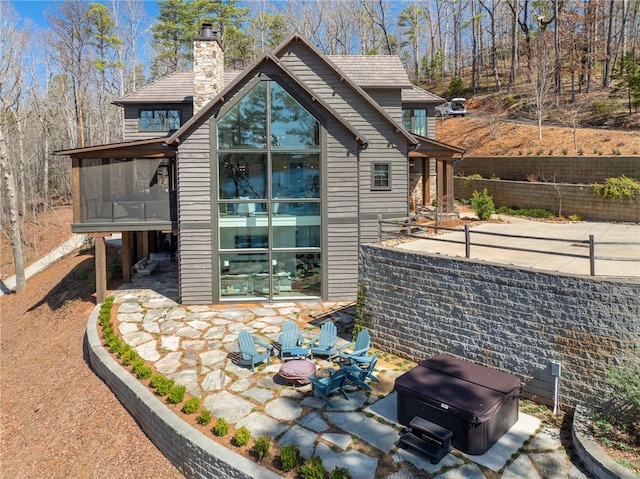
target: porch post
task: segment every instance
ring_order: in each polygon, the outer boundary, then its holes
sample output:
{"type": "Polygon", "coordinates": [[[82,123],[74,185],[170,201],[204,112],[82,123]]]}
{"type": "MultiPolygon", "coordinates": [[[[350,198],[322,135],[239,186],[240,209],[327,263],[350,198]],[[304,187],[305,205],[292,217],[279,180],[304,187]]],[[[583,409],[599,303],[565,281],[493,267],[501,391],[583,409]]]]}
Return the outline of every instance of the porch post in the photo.
{"type": "Polygon", "coordinates": [[[431,159],[427,157],[422,159],[422,206],[427,206],[431,204],[431,196],[430,194],[431,188],[430,165],[431,159]]]}
{"type": "Polygon", "coordinates": [[[132,270],[133,263],[132,262],[133,244],[133,240],[132,233],[128,231],[124,231],[121,233],[122,237],[122,247],[121,251],[122,265],[122,273],[123,281],[127,283],[131,282],[132,270]]]}
{"type": "Polygon", "coordinates": [[[105,235],[94,235],[94,241],[95,255],[94,259],[95,263],[96,287],[96,300],[98,304],[103,303],[105,299],[107,287],[106,262],[106,246],[105,235]]]}

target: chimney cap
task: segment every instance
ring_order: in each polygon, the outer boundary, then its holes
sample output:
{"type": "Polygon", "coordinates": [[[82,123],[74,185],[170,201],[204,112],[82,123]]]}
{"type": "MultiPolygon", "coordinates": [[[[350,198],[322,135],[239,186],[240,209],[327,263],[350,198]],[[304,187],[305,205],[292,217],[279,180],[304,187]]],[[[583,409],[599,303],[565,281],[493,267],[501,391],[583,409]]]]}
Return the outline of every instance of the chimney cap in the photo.
{"type": "Polygon", "coordinates": [[[212,27],[212,23],[203,23],[201,28],[200,37],[199,39],[204,40],[212,40],[217,39],[217,33],[212,27]]]}

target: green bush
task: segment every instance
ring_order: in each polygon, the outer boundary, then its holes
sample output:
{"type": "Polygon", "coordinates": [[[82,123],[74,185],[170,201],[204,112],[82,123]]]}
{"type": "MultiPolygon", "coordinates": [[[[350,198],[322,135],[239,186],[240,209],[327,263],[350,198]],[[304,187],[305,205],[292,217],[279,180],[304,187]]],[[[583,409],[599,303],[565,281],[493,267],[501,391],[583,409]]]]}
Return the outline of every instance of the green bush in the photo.
{"type": "Polygon", "coordinates": [[[138,356],[136,352],[129,345],[125,345],[120,352],[120,359],[123,365],[127,366],[131,365],[138,356]]]}
{"type": "Polygon", "coordinates": [[[347,468],[336,466],[329,474],[329,479],[353,479],[353,477],[349,470],[347,468]]]}
{"type": "Polygon", "coordinates": [[[169,391],[168,396],[168,401],[173,404],[177,404],[183,401],[186,391],[186,386],[182,385],[172,385],[169,391]]]}
{"type": "Polygon", "coordinates": [[[215,435],[219,437],[223,437],[227,435],[229,431],[229,425],[225,419],[223,418],[218,418],[215,425],[214,426],[213,430],[212,430],[215,435]]]}
{"type": "Polygon", "coordinates": [[[271,448],[271,439],[267,436],[263,435],[258,438],[255,442],[254,447],[253,445],[253,450],[259,460],[263,459],[269,455],[271,448]]]}
{"type": "Polygon", "coordinates": [[[640,419],[640,365],[633,368],[618,367],[610,370],[605,379],[614,387],[614,393],[615,397],[622,400],[631,407],[632,413],[636,419],[640,419]]]}
{"type": "Polygon", "coordinates": [[[140,359],[133,362],[133,370],[138,378],[144,380],[149,379],[152,375],[153,371],[151,367],[147,365],[140,359]]]}
{"type": "Polygon", "coordinates": [[[468,187],[472,184],[473,180],[480,179],[482,179],[482,176],[480,174],[476,173],[475,174],[469,175],[465,177],[464,185],[467,187],[468,187]]]}
{"type": "Polygon", "coordinates": [[[182,408],[182,412],[186,413],[187,414],[192,414],[196,412],[197,412],[200,407],[200,401],[199,399],[194,397],[186,401],[182,408]]]}
{"type": "Polygon", "coordinates": [[[523,208],[502,206],[496,210],[496,213],[505,215],[516,216],[528,217],[533,218],[551,218],[557,216],[549,210],[537,208],[533,208],[529,209],[523,208]]]}
{"type": "Polygon", "coordinates": [[[171,389],[174,385],[174,380],[165,377],[159,374],[151,375],[151,379],[150,383],[151,387],[155,389],[158,395],[163,396],[168,395],[171,389]]]}
{"type": "Polygon", "coordinates": [[[197,419],[197,422],[202,425],[207,425],[211,422],[212,418],[212,416],[211,411],[206,408],[202,408],[197,419]]]}
{"type": "Polygon", "coordinates": [[[622,175],[618,177],[607,178],[604,184],[595,183],[591,185],[593,194],[607,199],[622,200],[628,199],[631,200],[640,200],[640,181],[622,175]]]}
{"type": "Polygon", "coordinates": [[[480,220],[485,220],[489,219],[495,208],[492,197],[488,195],[486,187],[481,194],[477,191],[474,191],[471,200],[471,207],[480,220]]]}
{"type": "Polygon", "coordinates": [[[283,446],[280,450],[280,457],[281,467],[284,472],[288,472],[292,470],[297,467],[300,461],[300,455],[298,447],[294,444],[290,444],[283,446]]]}
{"type": "Polygon", "coordinates": [[[300,470],[300,474],[303,479],[324,479],[326,471],[323,466],[322,461],[320,457],[316,456],[305,461],[300,470]]]}
{"type": "Polygon", "coordinates": [[[235,431],[233,438],[234,442],[236,446],[241,447],[248,445],[250,440],[251,436],[249,429],[243,426],[235,431]]]}

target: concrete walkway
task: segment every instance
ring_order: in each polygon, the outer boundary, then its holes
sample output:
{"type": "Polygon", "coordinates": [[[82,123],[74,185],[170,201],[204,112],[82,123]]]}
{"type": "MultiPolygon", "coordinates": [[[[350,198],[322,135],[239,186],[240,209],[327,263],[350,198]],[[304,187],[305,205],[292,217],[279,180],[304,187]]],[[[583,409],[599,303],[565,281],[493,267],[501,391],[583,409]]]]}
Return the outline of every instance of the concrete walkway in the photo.
{"type": "MultiPolygon", "coordinates": [[[[268,342],[277,338],[286,319],[295,319],[307,339],[316,334],[322,321],[333,320],[342,330],[349,326],[352,316],[341,312],[344,302],[269,303],[232,306],[190,306],[177,304],[176,263],[163,262],[158,272],[149,277],[137,278],[114,293],[119,331],[126,342],[157,370],[181,384],[217,417],[222,417],[236,427],[247,426],[254,438],[268,434],[279,446],[295,443],[304,458],[319,456],[328,471],[339,465],[348,468],[356,479],[374,478],[382,457],[389,458],[398,471],[386,476],[396,479],[436,477],[440,479],[485,478],[485,471],[496,471],[504,478],[552,479],[557,478],[580,479],[590,477],[574,464],[563,448],[558,429],[542,428],[538,419],[521,413],[519,421],[501,440],[482,456],[468,456],[458,453],[447,455],[438,465],[432,465],[417,453],[398,448],[396,444],[403,427],[397,422],[394,378],[414,366],[389,355],[385,357],[388,367],[375,369],[381,383],[371,383],[372,391],[352,390],[348,401],[339,397],[333,400],[335,407],[331,409],[310,394],[310,386],[295,387],[286,384],[278,374],[282,362],[273,356],[268,364],[259,367],[253,372],[232,362],[232,355],[237,349],[237,335],[243,329],[268,342]],[[369,454],[360,453],[358,445],[364,445],[369,454]],[[527,440],[524,452],[517,452],[527,440]]],[[[314,359],[318,376],[327,376],[329,367],[338,367],[323,359],[314,359]]]]}
{"type": "MultiPolygon", "coordinates": [[[[590,275],[589,249],[588,245],[589,237],[593,235],[595,243],[595,276],[599,277],[640,279],[640,224],[593,222],[558,223],[538,221],[503,215],[493,215],[493,219],[501,219],[502,223],[485,223],[470,228],[471,234],[470,258],[488,262],[571,274],[590,275]],[[499,249],[482,245],[486,245],[535,250],[549,253],[534,253],[511,249],[499,249]],[[542,238],[549,238],[549,240],[527,239],[523,236],[542,238]],[[497,233],[514,236],[498,236],[484,233],[497,233]],[[579,255],[583,257],[564,256],[556,254],[579,255]]],[[[465,257],[465,236],[463,231],[446,233],[436,236],[437,240],[415,239],[400,243],[396,247],[402,249],[461,257],[465,257]]]]}
{"type": "MultiPolygon", "coordinates": [[[[84,242],[87,236],[74,234],[71,238],[42,258],[25,268],[25,277],[27,279],[46,268],[55,262],[69,254],[80,247],[84,242]]],[[[0,281],[0,297],[15,290],[16,286],[16,279],[15,275],[13,275],[4,280],[0,281]]]]}

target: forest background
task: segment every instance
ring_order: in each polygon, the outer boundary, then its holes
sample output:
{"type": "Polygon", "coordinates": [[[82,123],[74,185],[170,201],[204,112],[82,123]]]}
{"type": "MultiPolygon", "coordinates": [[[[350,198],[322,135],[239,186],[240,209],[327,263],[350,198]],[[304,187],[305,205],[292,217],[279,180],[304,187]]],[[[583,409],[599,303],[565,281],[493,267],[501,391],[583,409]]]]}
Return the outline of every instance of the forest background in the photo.
{"type": "Polygon", "coordinates": [[[640,101],[640,68],[637,57],[640,22],[640,0],[413,0],[245,0],[158,0],[157,16],[151,17],[141,0],[106,0],[100,3],[77,0],[50,1],[42,25],[25,22],[8,0],[0,0],[0,168],[2,173],[0,207],[3,234],[11,237],[17,275],[22,268],[20,249],[25,240],[20,223],[29,216],[71,200],[71,171],[69,159],[52,154],[58,150],[123,141],[123,114],[113,101],[167,74],[191,68],[192,39],[198,36],[201,23],[212,22],[224,47],[226,68],[241,70],[296,30],[326,54],[398,54],[413,82],[444,98],[463,96],[471,99],[468,104],[495,118],[507,116],[530,119],[538,124],[538,136],[542,136],[542,123],[550,119],[574,129],[587,126],[636,128],[640,101]]]}

